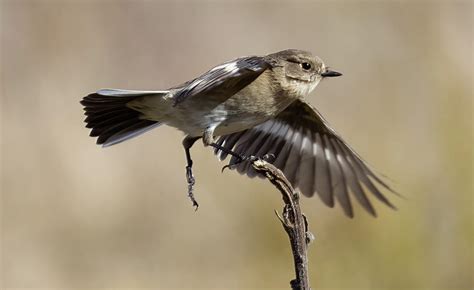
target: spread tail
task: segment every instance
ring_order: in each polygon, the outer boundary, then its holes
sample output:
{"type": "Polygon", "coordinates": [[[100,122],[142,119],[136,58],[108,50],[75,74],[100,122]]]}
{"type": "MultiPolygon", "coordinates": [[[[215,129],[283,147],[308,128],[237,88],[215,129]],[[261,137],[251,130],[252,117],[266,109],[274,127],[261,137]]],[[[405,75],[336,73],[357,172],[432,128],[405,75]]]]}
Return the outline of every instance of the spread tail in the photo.
{"type": "Polygon", "coordinates": [[[149,120],[141,119],[141,113],[128,107],[127,103],[139,97],[150,95],[164,95],[168,91],[132,91],[126,90],[104,89],[88,95],[80,102],[84,107],[86,117],[85,122],[87,123],[86,127],[91,129],[90,136],[97,137],[97,143],[105,147],[117,144],[137,136],[161,125],[161,122],[149,120]]]}

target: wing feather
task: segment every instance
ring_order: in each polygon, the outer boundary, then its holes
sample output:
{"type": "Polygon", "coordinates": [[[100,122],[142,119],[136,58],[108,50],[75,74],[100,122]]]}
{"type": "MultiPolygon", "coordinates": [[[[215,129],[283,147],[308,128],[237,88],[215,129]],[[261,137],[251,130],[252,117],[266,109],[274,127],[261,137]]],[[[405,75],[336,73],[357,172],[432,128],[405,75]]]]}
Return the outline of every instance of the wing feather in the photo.
{"type": "Polygon", "coordinates": [[[272,66],[262,57],[253,56],[236,59],[215,67],[205,73],[197,78],[172,89],[176,91],[174,95],[174,106],[178,105],[186,100],[190,98],[195,98],[206,94],[206,101],[213,99],[219,102],[223,102],[249,84],[259,76],[267,69],[272,66]]]}
{"type": "Polygon", "coordinates": [[[330,139],[337,153],[337,157],[346,178],[348,186],[358,201],[371,215],[376,216],[376,213],[369,199],[368,199],[361,186],[353,167],[347,160],[348,157],[344,155],[344,153],[340,147],[344,145],[339,145],[339,142],[334,139],[330,139]]]}
{"type": "MultiPolygon", "coordinates": [[[[220,137],[218,141],[223,147],[245,156],[253,155],[259,157],[270,153],[275,155],[274,165],[283,171],[288,180],[306,196],[311,197],[316,193],[326,206],[333,207],[336,200],[347,216],[353,217],[353,208],[351,200],[351,194],[364,209],[375,217],[376,213],[367,195],[370,194],[391,208],[395,208],[392,204],[382,193],[379,186],[394,192],[381,178],[376,175],[352,148],[341,138],[316,109],[304,101],[297,100],[277,116],[253,128],[240,132],[220,137]]],[[[259,176],[251,166],[249,162],[243,162],[237,166],[237,172],[253,177],[259,176]]],[[[228,155],[216,150],[216,154],[222,161],[228,155]]],[[[236,162],[237,158],[231,157],[230,164],[236,162]]]]}
{"type": "Polygon", "coordinates": [[[314,170],[315,165],[313,155],[313,141],[311,138],[312,135],[310,129],[306,128],[303,138],[300,155],[301,154],[300,162],[296,176],[296,180],[295,183],[299,189],[303,192],[312,193],[314,192],[313,186],[313,182],[315,174],[314,170]]]}
{"type": "Polygon", "coordinates": [[[331,169],[332,182],[331,186],[333,189],[334,195],[338,202],[341,206],[345,214],[349,217],[353,217],[353,210],[350,198],[348,192],[346,184],[345,175],[344,175],[340,164],[337,158],[337,152],[332,146],[328,137],[328,135],[324,135],[323,141],[325,144],[325,150],[328,162],[331,169]]]}
{"type": "Polygon", "coordinates": [[[332,207],[334,206],[334,201],[333,190],[330,184],[331,177],[327,159],[324,152],[325,150],[321,137],[319,133],[315,133],[316,156],[315,154],[316,170],[315,187],[319,197],[327,206],[332,207]]]}

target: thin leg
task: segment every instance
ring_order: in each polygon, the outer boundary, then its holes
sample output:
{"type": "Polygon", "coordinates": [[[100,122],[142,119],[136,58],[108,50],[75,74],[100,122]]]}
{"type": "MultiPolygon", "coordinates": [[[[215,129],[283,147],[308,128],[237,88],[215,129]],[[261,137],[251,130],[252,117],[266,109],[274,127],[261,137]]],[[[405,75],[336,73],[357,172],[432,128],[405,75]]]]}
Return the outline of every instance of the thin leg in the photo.
{"type": "Polygon", "coordinates": [[[193,191],[193,187],[195,183],[195,179],[193,175],[192,168],[193,162],[191,158],[190,149],[193,145],[200,137],[192,137],[186,136],[182,143],[185,150],[187,163],[186,170],[186,177],[188,185],[188,196],[192,202],[195,209],[196,210],[198,209],[199,205],[195,199],[194,196],[193,191]]]}
{"type": "Polygon", "coordinates": [[[247,156],[242,154],[237,153],[220,145],[216,143],[211,143],[209,145],[218,150],[220,150],[227,154],[237,158],[237,160],[224,166],[222,169],[223,172],[226,168],[228,168],[232,169],[232,167],[237,165],[245,161],[253,162],[254,161],[260,159],[262,159],[268,162],[272,162],[275,158],[274,154],[270,153],[271,154],[266,154],[262,157],[261,158],[256,156],[250,155],[247,156]]]}
{"type": "Polygon", "coordinates": [[[231,150],[224,147],[216,143],[211,143],[210,146],[218,150],[220,150],[227,154],[237,158],[238,160],[239,158],[239,162],[241,162],[247,159],[247,157],[240,154],[236,153],[231,150]]]}
{"type": "Polygon", "coordinates": [[[247,159],[246,157],[236,153],[216,143],[213,134],[216,126],[210,126],[204,131],[203,138],[203,142],[205,146],[210,146],[218,150],[220,150],[227,154],[232,156],[238,159],[238,163],[239,163],[247,159]]]}
{"type": "MultiPolygon", "coordinates": [[[[245,161],[249,161],[251,162],[261,158],[251,155],[246,155],[237,153],[229,149],[218,144],[214,140],[213,134],[214,132],[215,126],[213,127],[209,127],[204,131],[203,138],[203,142],[205,146],[210,146],[225,153],[234,157],[238,159],[230,163],[222,168],[222,171],[227,168],[231,168],[245,161]]],[[[272,160],[276,157],[272,154],[267,154],[263,156],[263,160],[267,161],[268,160],[272,160]]]]}

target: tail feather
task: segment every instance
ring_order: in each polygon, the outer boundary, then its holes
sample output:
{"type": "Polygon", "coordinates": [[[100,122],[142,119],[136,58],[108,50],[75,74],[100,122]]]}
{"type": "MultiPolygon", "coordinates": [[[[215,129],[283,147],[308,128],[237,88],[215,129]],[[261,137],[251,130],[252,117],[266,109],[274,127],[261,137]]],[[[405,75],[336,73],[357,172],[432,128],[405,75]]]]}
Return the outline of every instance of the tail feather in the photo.
{"type": "MultiPolygon", "coordinates": [[[[146,123],[135,123],[137,124],[131,126],[127,129],[119,132],[115,134],[108,138],[106,142],[104,142],[102,146],[105,147],[111,146],[122,142],[135,137],[155,128],[163,124],[159,122],[155,122],[151,124],[146,123]]],[[[145,121],[152,122],[147,120],[142,120],[145,122],[145,121]]]]}
{"type": "Polygon", "coordinates": [[[96,93],[100,95],[105,97],[109,96],[116,97],[136,97],[148,95],[163,95],[168,93],[168,91],[142,91],[132,90],[112,89],[102,89],[96,92],[96,93]]]}
{"type": "Polygon", "coordinates": [[[126,108],[123,108],[123,109],[107,111],[102,113],[88,115],[85,120],[87,123],[86,127],[89,128],[103,126],[110,123],[111,124],[118,121],[125,116],[134,117],[134,112],[130,112],[130,109],[126,108]]]}
{"type": "Polygon", "coordinates": [[[106,89],[90,94],[82,99],[81,103],[84,107],[86,117],[85,120],[87,128],[91,128],[90,136],[97,137],[97,144],[101,144],[105,147],[119,143],[137,136],[162,124],[156,121],[141,119],[141,113],[132,109],[127,107],[127,103],[138,97],[155,94],[160,95],[166,93],[161,91],[133,91],[106,89]]]}

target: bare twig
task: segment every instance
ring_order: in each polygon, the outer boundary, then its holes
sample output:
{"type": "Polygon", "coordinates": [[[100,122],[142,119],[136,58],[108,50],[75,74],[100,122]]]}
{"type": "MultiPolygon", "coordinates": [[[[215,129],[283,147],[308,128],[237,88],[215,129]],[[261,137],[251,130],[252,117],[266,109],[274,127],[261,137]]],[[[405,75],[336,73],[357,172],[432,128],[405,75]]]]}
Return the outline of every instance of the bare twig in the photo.
{"type": "Polygon", "coordinates": [[[262,160],[256,160],[251,163],[256,171],[265,175],[266,178],[281,192],[284,204],[282,215],[275,211],[289,237],[293,254],[296,278],[289,282],[293,290],[310,290],[308,272],[308,265],[307,248],[308,244],[311,240],[312,234],[308,232],[308,227],[306,219],[302,213],[299,203],[299,194],[293,188],[291,184],[280,170],[271,164],[262,160]]]}

